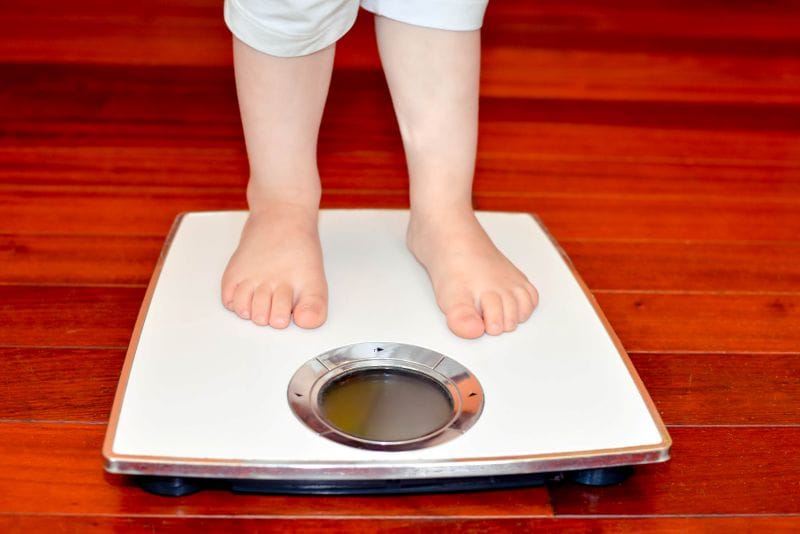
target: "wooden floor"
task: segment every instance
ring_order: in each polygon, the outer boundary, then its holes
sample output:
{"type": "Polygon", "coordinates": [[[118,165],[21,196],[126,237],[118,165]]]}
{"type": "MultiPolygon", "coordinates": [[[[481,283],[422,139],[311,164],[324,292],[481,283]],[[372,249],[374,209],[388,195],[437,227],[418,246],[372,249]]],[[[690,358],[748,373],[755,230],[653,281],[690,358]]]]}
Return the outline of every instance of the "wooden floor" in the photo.
{"type": "MultiPolygon", "coordinates": [[[[138,531],[162,527],[180,531],[363,529],[406,527],[414,529],[517,530],[548,527],[572,531],[798,531],[800,524],[800,3],[788,1],[494,0],[487,14],[484,33],[480,152],[475,187],[477,208],[537,213],[573,259],[628,350],[675,440],[671,462],[643,467],[624,485],[592,489],[565,483],[521,490],[405,497],[338,497],[239,496],[213,491],[175,499],[154,497],[103,471],[100,450],[116,382],[146,284],[171,221],[180,211],[243,208],[247,172],[231,70],[230,38],[221,20],[221,0],[63,1],[4,0],[0,6],[0,531],[138,531]]],[[[408,202],[401,146],[375,49],[370,17],[362,13],[355,29],[342,40],[320,141],[324,207],[406,207],[408,202]]]]}

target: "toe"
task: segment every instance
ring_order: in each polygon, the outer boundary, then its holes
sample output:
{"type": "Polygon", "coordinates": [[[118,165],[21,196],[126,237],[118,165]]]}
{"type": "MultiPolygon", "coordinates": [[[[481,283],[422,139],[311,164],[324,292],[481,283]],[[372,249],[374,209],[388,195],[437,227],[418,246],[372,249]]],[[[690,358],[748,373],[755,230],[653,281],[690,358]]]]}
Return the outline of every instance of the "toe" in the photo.
{"type": "Polygon", "coordinates": [[[480,337],[485,332],[484,323],[472,302],[452,303],[445,311],[448,326],[453,333],[460,337],[468,339],[472,339],[480,337]]]}
{"type": "Polygon", "coordinates": [[[272,299],[270,312],[269,325],[274,328],[281,329],[287,327],[289,323],[292,306],[293,293],[291,287],[287,285],[282,285],[277,288],[273,294],[272,299]]]}
{"type": "Polygon", "coordinates": [[[499,294],[493,291],[485,292],[481,297],[480,302],[483,319],[485,325],[486,333],[493,335],[498,335],[504,331],[503,306],[502,300],[499,294]]]}
{"type": "Polygon", "coordinates": [[[519,314],[517,302],[512,293],[508,292],[504,292],[501,296],[503,309],[504,327],[504,332],[510,332],[516,329],[518,324],[519,314]]]}
{"type": "Polygon", "coordinates": [[[534,302],[529,291],[523,287],[516,287],[511,291],[516,301],[518,312],[518,322],[521,323],[526,321],[532,313],[534,308],[534,302]]]}
{"type": "Polygon", "coordinates": [[[222,292],[221,290],[222,305],[231,311],[234,311],[233,306],[233,300],[236,295],[236,289],[239,285],[239,279],[235,278],[226,271],[222,276],[222,292]]]}
{"type": "Polygon", "coordinates": [[[236,287],[237,289],[237,284],[226,280],[224,276],[223,278],[221,290],[221,298],[223,306],[229,310],[233,311],[233,303],[236,287]]]}
{"type": "Polygon", "coordinates": [[[327,312],[327,300],[322,293],[304,293],[300,295],[292,313],[295,324],[303,328],[316,328],[323,324],[326,318],[327,312]]]}
{"type": "Polygon", "coordinates": [[[531,283],[526,281],[525,286],[526,290],[530,296],[532,301],[532,305],[534,309],[538,305],[539,299],[539,295],[537,290],[531,283]]]}
{"type": "Polygon", "coordinates": [[[269,324],[270,311],[272,298],[272,292],[268,286],[262,284],[254,291],[251,310],[252,314],[252,319],[254,323],[264,326],[269,324]]]}
{"type": "Polygon", "coordinates": [[[236,288],[232,303],[232,310],[242,318],[249,319],[251,315],[251,308],[253,293],[253,289],[251,284],[242,281],[236,288]]]}

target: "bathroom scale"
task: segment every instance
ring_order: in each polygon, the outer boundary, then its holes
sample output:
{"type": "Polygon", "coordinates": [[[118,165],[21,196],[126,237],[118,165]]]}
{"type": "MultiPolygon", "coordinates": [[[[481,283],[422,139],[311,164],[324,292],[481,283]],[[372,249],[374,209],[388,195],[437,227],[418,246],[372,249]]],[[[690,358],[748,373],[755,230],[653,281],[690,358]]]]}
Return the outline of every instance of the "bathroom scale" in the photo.
{"type": "Polygon", "coordinates": [[[533,485],[566,478],[585,484],[615,484],[629,475],[632,465],[667,461],[671,439],[622,345],[568,259],[536,218],[526,214],[478,212],[478,219],[496,245],[537,287],[541,300],[531,317],[513,332],[467,340],[453,335],[437,305],[427,273],[405,246],[405,232],[409,216],[406,210],[321,210],[319,225],[329,292],[329,317],[322,327],[308,330],[292,325],[281,331],[243,320],[222,306],[219,281],[235,248],[248,213],[242,211],[187,213],[176,218],[144,298],[123,368],[103,449],[106,471],[133,476],[146,490],[163,495],[182,495],[206,488],[225,488],[238,492],[360,494],[456,491],[533,485]]]}

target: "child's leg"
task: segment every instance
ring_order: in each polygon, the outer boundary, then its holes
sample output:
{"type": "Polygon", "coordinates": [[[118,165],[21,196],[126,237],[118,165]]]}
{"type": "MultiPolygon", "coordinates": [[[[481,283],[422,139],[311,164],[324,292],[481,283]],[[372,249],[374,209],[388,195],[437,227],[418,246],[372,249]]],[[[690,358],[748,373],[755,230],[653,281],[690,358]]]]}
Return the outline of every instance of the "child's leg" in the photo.
{"type": "Polygon", "coordinates": [[[282,328],[288,326],[291,315],[298,326],[312,328],[324,323],[327,311],[327,291],[317,227],[320,185],[316,161],[317,136],[332,69],[334,44],[308,56],[285,58],[272,56],[256,51],[234,37],[234,61],[239,102],[250,168],[250,179],[247,191],[250,213],[238,247],[227,267],[222,280],[222,303],[241,317],[259,324],[282,328]]]}
{"type": "Polygon", "coordinates": [[[538,298],[535,288],[495,247],[475,218],[471,205],[472,183],[476,153],[480,56],[480,31],[450,31],[419,27],[376,16],[376,29],[379,48],[404,143],[410,179],[411,219],[408,234],[408,246],[429,272],[439,306],[447,316],[448,327],[459,336],[473,338],[486,332],[493,335],[512,330],[530,316],[538,298]]]}

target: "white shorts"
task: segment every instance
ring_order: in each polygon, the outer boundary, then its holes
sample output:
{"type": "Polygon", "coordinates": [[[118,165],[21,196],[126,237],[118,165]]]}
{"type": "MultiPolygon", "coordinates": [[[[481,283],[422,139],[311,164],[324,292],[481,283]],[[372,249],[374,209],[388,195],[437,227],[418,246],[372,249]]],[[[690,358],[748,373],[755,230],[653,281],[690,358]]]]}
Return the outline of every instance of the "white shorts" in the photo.
{"type": "Polygon", "coordinates": [[[414,25],[445,30],[470,31],[480,29],[488,0],[225,0],[224,13],[226,23],[233,34],[240,40],[255,49],[274,56],[291,57],[310,54],[326,47],[335,42],[347,32],[355,22],[359,6],[375,14],[414,25]]]}

